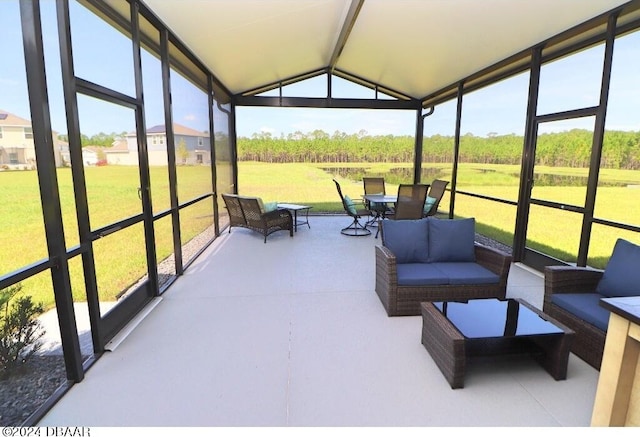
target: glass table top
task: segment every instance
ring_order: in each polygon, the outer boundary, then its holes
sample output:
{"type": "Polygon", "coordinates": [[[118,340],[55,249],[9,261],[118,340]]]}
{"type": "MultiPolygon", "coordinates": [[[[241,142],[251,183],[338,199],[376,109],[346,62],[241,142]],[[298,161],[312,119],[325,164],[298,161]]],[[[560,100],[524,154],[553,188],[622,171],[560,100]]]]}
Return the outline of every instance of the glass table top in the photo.
{"type": "Polygon", "coordinates": [[[433,302],[434,306],[467,338],[518,337],[522,336],[552,334],[560,334],[564,332],[561,328],[546,320],[526,306],[513,299],[509,299],[502,301],[495,299],[477,299],[466,302],[433,302]]]}

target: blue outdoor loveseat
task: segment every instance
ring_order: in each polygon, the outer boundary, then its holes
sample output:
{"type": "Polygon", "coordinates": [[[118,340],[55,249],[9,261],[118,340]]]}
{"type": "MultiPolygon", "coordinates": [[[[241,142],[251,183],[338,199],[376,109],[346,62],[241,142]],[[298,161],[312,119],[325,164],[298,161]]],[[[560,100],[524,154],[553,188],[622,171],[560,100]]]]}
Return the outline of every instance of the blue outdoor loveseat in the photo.
{"type": "Polygon", "coordinates": [[[507,279],[511,263],[511,256],[495,249],[475,243],[475,222],[473,218],[452,220],[430,217],[419,220],[385,220],[380,223],[382,239],[382,245],[375,246],[376,260],[376,282],[375,289],[386,311],[389,316],[421,315],[420,303],[426,301],[461,301],[480,298],[505,298],[507,279]]]}

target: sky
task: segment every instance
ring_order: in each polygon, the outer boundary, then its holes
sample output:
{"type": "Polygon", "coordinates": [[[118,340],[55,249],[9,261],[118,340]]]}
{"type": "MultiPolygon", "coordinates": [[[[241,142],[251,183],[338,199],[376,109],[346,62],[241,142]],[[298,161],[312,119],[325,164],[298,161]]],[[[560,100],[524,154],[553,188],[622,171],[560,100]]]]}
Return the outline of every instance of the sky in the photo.
{"type": "MultiPolygon", "coordinates": [[[[236,124],[238,136],[250,137],[256,133],[267,132],[276,137],[300,131],[306,133],[319,129],[331,134],[337,131],[353,134],[363,131],[370,135],[415,135],[416,110],[363,110],[343,109],[238,107],[236,124]]],[[[75,3],[70,1],[75,74],[83,78],[131,96],[135,95],[130,41],[75,3]]],[[[597,47],[542,67],[538,114],[598,105],[603,48],[597,47]]],[[[465,96],[463,106],[462,132],[482,136],[489,134],[523,134],[529,75],[525,73],[465,96]]],[[[607,122],[607,129],[640,130],[640,88],[637,84],[640,76],[640,32],[616,40],[607,122]]],[[[0,65],[0,108],[26,119],[30,119],[22,47],[17,0],[1,0],[0,26],[3,43],[3,61],[0,65]]],[[[41,4],[45,47],[45,56],[52,126],[58,133],[67,133],[55,20],[55,2],[45,0],[41,4]]],[[[131,110],[83,96],[79,98],[81,132],[87,135],[135,130],[135,119],[131,110]]],[[[172,74],[174,122],[202,131],[208,130],[208,110],[205,96],[177,74],[172,74]]],[[[143,65],[147,127],[164,123],[159,61],[143,52],[143,65]]],[[[425,120],[425,136],[436,134],[454,135],[456,102],[452,101],[439,106],[425,120]]],[[[326,93],[326,78],[322,76],[284,88],[283,94],[310,97],[324,97],[326,93]]],[[[332,85],[333,97],[372,98],[374,91],[335,77],[332,85]]],[[[580,128],[593,128],[593,117],[565,122],[540,124],[540,133],[580,128]]]]}

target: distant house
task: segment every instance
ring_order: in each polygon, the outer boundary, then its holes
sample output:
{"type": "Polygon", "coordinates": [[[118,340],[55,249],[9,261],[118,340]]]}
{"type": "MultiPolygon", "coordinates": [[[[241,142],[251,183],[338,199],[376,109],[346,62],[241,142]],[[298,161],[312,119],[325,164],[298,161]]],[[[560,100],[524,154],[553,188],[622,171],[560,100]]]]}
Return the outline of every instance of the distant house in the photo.
{"type": "Polygon", "coordinates": [[[84,165],[97,165],[101,159],[101,155],[104,151],[105,147],[93,146],[86,146],[82,148],[82,159],[84,165]]]}
{"type": "Polygon", "coordinates": [[[68,167],[71,165],[71,160],[70,156],[69,145],[67,142],[59,141],[57,147],[56,146],[57,151],[57,155],[60,155],[61,165],[59,166],[68,167]]]}
{"type": "Polygon", "coordinates": [[[138,160],[137,145],[133,150],[129,151],[129,141],[125,137],[115,140],[111,147],[105,148],[103,150],[106,156],[107,163],[113,165],[138,165],[138,160]]]}
{"type": "MultiPolygon", "coordinates": [[[[35,146],[31,122],[27,119],[22,118],[16,115],[0,109],[0,167],[12,169],[36,169],[36,159],[35,146]]],[[[63,160],[61,154],[61,143],[57,138],[57,133],[53,132],[54,157],[56,166],[59,167],[63,165],[63,160]]]]}
{"type": "Polygon", "coordinates": [[[4,166],[15,169],[24,168],[35,169],[36,160],[33,133],[30,121],[0,109],[0,166],[4,166]]]}
{"type": "MultiPolygon", "coordinates": [[[[102,159],[104,164],[107,164],[105,151],[107,148],[99,146],[86,146],[82,148],[82,161],[83,165],[98,165],[102,159]]],[[[57,151],[60,156],[61,166],[69,167],[71,164],[71,159],[69,145],[67,142],[58,141],[57,151]]]]}
{"type": "MultiPolygon", "coordinates": [[[[178,164],[194,165],[211,163],[211,153],[208,133],[195,130],[175,123],[173,127],[176,152],[176,160],[178,164]]],[[[123,139],[115,141],[112,147],[104,149],[109,164],[138,165],[138,149],[136,132],[132,132],[123,139]]],[[[150,166],[166,166],[168,162],[167,155],[166,129],[164,125],[158,125],[148,129],[146,133],[149,162],[150,166]]]]}
{"type": "MultiPolygon", "coordinates": [[[[0,109],[0,169],[36,169],[36,163],[35,144],[30,120],[25,119],[0,109]]],[[[211,153],[208,133],[195,130],[179,124],[173,125],[176,153],[176,161],[178,165],[198,165],[211,163],[211,153]]],[[[83,165],[97,165],[100,160],[106,158],[106,163],[114,165],[138,165],[138,153],[137,136],[134,132],[114,141],[111,147],[86,146],[82,148],[83,165]]],[[[167,166],[167,151],[166,130],[164,125],[157,125],[147,130],[147,144],[149,160],[149,164],[153,166],[167,166]]],[[[53,142],[56,167],[69,166],[71,161],[68,143],[57,140],[57,133],[53,132],[53,142]]]]}

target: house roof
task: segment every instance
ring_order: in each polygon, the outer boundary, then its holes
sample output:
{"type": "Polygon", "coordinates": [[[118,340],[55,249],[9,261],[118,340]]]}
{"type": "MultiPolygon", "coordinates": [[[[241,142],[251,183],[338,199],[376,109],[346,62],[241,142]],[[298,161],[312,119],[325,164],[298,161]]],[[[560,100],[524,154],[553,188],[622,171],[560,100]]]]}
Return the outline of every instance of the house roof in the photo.
{"type": "MultiPolygon", "coordinates": [[[[321,72],[327,72],[368,85],[373,84],[381,91],[396,97],[426,101],[431,96],[478,72],[503,62],[528,64],[528,59],[520,59],[522,53],[542,42],[551,42],[555,36],[595,18],[598,32],[602,33],[607,26],[602,14],[622,5],[626,8],[638,9],[638,1],[614,0],[448,0],[219,0],[213,1],[183,0],[179,3],[162,0],[145,0],[146,5],[159,17],[214,75],[230,94],[254,94],[284,83],[321,72]]],[[[575,42],[576,37],[563,40],[575,42]]],[[[117,1],[109,0],[115,8],[117,1]]]]}
{"type": "MultiPolygon", "coordinates": [[[[208,137],[208,134],[173,122],[173,127],[174,135],[180,135],[202,137],[208,137]]],[[[166,129],[164,124],[160,124],[147,129],[147,134],[162,134],[166,133],[166,129]]],[[[135,136],[135,133],[131,134],[135,136]]]]}
{"type": "Polygon", "coordinates": [[[28,120],[15,115],[4,110],[0,109],[0,126],[25,127],[31,127],[31,121],[28,120]]]}
{"type": "Polygon", "coordinates": [[[111,147],[105,148],[104,151],[106,153],[127,153],[128,151],[128,144],[126,140],[122,139],[117,139],[117,140],[113,142],[111,147]]]}
{"type": "Polygon", "coordinates": [[[104,147],[95,145],[88,145],[90,146],[86,146],[82,147],[82,151],[85,152],[96,153],[100,151],[104,151],[105,149],[104,147]]]}

